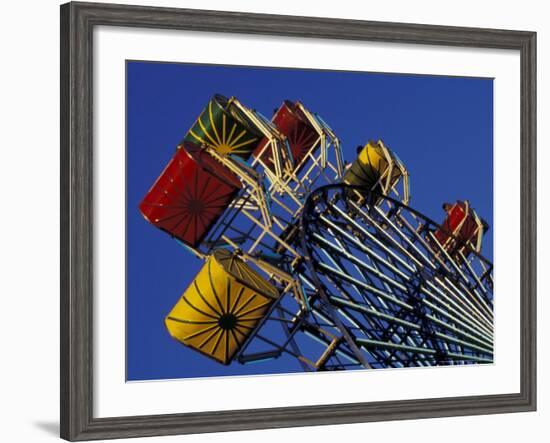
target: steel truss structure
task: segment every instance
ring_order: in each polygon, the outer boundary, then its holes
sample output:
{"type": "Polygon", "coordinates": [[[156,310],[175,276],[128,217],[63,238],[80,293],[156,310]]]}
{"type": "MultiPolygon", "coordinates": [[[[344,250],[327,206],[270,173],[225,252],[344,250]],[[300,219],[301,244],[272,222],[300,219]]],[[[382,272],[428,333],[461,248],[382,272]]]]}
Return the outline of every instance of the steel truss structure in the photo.
{"type": "Polygon", "coordinates": [[[394,209],[386,213],[376,205],[358,204],[348,197],[348,186],[334,185],[318,189],[310,195],[302,219],[301,242],[305,259],[320,297],[327,310],[331,312],[337,326],[348,331],[354,345],[349,348],[360,349],[370,367],[391,367],[480,363],[492,362],[493,345],[492,264],[467,245],[453,257],[436,239],[434,234],[440,227],[426,217],[397,201],[382,196],[394,209]]]}

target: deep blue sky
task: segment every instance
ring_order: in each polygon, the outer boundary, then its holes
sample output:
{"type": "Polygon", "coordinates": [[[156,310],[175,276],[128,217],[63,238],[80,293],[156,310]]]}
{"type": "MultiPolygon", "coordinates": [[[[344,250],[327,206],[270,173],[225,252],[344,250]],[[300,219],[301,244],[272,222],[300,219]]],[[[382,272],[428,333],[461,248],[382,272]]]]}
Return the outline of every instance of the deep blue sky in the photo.
{"type": "MultiPolygon", "coordinates": [[[[311,110],[319,113],[341,139],[345,160],[354,160],[356,146],[380,137],[404,162],[411,176],[411,206],[438,222],[445,218],[440,204],[467,198],[481,216],[493,226],[493,81],[488,79],[385,74],[158,63],[127,62],[127,380],[137,380],[287,372],[300,370],[290,358],[244,366],[237,364],[223,366],[177,343],[165,330],[163,319],[195,276],[202,263],[165,234],[145,221],[138,211],[138,204],[173,154],[175,148],[213,94],[235,95],[246,105],[259,111],[269,118],[284,99],[300,100],[311,110]]],[[[485,237],[483,252],[490,260],[493,256],[492,229],[485,237]]]]}

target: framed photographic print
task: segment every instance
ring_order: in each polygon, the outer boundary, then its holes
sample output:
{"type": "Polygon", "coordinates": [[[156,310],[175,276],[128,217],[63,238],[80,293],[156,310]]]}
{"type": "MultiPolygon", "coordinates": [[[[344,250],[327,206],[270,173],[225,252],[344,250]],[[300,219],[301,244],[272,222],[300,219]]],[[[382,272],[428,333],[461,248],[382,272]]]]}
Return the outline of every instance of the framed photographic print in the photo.
{"type": "Polygon", "coordinates": [[[528,32],[70,2],[61,7],[61,434],[68,441],[526,411],[536,408],[535,297],[536,249],[535,33],[528,32]]]}

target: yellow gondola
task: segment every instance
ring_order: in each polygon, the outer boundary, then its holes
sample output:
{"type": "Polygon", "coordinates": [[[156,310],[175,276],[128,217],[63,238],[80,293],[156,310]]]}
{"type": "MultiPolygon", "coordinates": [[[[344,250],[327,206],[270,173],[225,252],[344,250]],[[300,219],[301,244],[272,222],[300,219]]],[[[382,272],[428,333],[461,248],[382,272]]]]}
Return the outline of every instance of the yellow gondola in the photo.
{"type": "Polygon", "coordinates": [[[361,186],[376,193],[384,195],[389,195],[400,180],[404,179],[404,192],[400,197],[406,203],[408,200],[408,175],[406,169],[397,157],[380,140],[376,142],[370,140],[360,151],[357,158],[346,171],[343,178],[343,182],[350,185],[361,186]]]}
{"type": "Polygon", "coordinates": [[[171,336],[182,343],[224,364],[229,364],[233,358],[268,310],[271,305],[279,296],[277,289],[237,256],[226,249],[217,249],[208,259],[193,281],[165,319],[166,326],[171,336]]]}

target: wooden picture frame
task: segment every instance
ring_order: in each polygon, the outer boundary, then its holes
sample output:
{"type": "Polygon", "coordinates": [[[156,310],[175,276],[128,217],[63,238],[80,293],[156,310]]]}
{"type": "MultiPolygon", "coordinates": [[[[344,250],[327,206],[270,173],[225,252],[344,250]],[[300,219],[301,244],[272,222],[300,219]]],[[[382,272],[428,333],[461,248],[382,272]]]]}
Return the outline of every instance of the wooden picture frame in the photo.
{"type": "Polygon", "coordinates": [[[536,407],[536,33],[530,32],[303,17],[86,3],[69,3],[61,7],[61,437],[70,441],[303,426],[466,415],[533,411],[536,407]],[[100,25],[128,27],[261,34],[307,38],[339,39],[518,50],[521,58],[521,180],[521,270],[521,313],[521,388],[519,393],[479,396],[342,404],[161,415],[97,418],[93,417],[93,225],[94,221],[92,160],[94,155],[92,142],[93,126],[92,78],[93,28],[100,25]]]}

